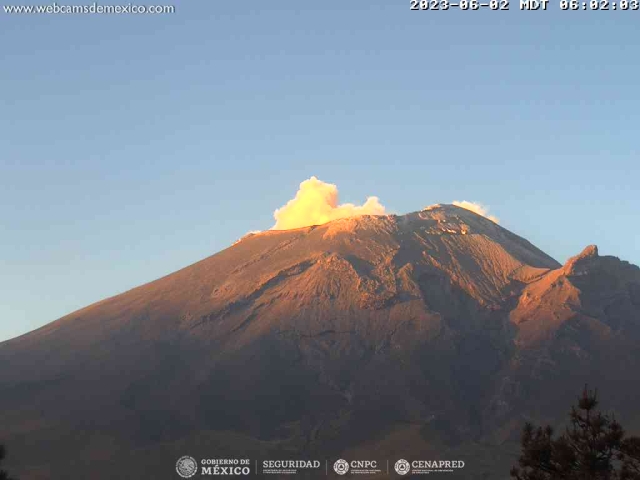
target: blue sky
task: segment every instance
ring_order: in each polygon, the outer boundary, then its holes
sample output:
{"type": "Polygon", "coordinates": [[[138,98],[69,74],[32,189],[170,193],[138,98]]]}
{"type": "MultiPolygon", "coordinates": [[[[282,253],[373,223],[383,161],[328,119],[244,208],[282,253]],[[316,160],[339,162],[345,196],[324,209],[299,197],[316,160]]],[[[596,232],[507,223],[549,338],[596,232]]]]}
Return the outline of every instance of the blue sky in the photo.
{"type": "Polygon", "coordinates": [[[640,109],[637,25],[640,11],[563,12],[553,2],[546,12],[521,12],[513,1],[509,12],[481,11],[411,12],[408,1],[236,2],[194,0],[176,3],[176,14],[156,16],[0,15],[0,340],[22,334],[81,307],[176,270],[225,248],[249,230],[270,228],[274,211],[294,195],[299,183],[313,175],[339,186],[342,201],[360,202],[375,194],[390,211],[403,214],[432,203],[470,200],[487,204],[505,227],[525,237],[562,262],[591,242],[599,245],[601,254],[612,254],[640,265],[640,223],[638,219],[638,113],[640,109]]]}

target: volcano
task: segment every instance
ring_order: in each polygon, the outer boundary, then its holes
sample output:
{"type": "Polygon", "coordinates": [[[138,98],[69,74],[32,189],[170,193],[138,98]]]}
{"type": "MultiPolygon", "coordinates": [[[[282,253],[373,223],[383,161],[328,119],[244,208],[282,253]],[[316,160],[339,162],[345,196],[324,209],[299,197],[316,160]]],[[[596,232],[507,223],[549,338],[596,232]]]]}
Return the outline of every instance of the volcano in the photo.
{"type": "Polygon", "coordinates": [[[601,388],[604,402],[630,431],[640,431],[640,269],[613,256],[600,256],[594,245],[562,265],[522,238],[486,218],[454,205],[435,205],[407,215],[357,216],[292,230],[272,230],[248,235],[223,251],[172,274],[70,314],[26,335],[0,343],[0,434],[9,451],[7,469],[21,479],[105,479],[176,478],[175,461],[184,455],[223,458],[297,458],[462,459],[466,464],[459,478],[508,479],[509,467],[517,461],[519,433],[525,420],[560,424],[585,383],[601,388]]]}

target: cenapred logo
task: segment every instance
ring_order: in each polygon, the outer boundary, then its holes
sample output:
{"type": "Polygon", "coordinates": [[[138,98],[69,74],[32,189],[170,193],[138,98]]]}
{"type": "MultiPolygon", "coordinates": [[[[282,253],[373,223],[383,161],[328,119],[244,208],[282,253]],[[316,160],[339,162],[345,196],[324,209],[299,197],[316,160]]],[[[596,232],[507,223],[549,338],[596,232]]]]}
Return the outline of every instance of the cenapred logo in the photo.
{"type": "Polygon", "coordinates": [[[400,459],[395,463],[394,468],[396,472],[400,475],[406,475],[410,470],[410,465],[408,461],[404,459],[400,459]]]}
{"type": "Polygon", "coordinates": [[[180,477],[185,478],[190,478],[194,476],[198,470],[198,463],[193,457],[189,456],[181,456],[176,463],[176,471],[180,477]]]}
{"type": "Polygon", "coordinates": [[[465,466],[465,462],[461,460],[413,460],[410,462],[404,459],[399,459],[394,466],[396,472],[401,475],[405,475],[409,473],[413,475],[436,473],[452,473],[458,469],[463,469],[465,466]]]}
{"type": "Polygon", "coordinates": [[[349,470],[349,464],[346,460],[342,459],[340,459],[335,462],[333,467],[335,472],[339,475],[345,475],[349,470]]]}

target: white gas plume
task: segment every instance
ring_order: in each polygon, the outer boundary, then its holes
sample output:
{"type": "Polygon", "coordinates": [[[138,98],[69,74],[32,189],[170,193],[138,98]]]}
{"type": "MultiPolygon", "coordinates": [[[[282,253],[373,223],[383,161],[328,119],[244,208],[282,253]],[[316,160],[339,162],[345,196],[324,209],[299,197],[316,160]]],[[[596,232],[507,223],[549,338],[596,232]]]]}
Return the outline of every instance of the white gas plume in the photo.
{"type": "Polygon", "coordinates": [[[489,208],[479,203],[464,200],[462,201],[452,201],[453,205],[469,210],[477,214],[485,217],[497,224],[499,224],[499,219],[494,216],[489,214],[489,208]]]}
{"type": "Polygon", "coordinates": [[[274,212],[275,224],[272,229],[280,230],[297,228],[314,225],[320,225],[336,219],[361,215],[385,215],[385,208],[379,201],[378,197],[372,196],[368,197],[363,205],[346,204],[339,204],[338,189],[336,185],[324,182],[313,176],[302,182],[294,198],[288,201],[285,205],[274,212]]]}

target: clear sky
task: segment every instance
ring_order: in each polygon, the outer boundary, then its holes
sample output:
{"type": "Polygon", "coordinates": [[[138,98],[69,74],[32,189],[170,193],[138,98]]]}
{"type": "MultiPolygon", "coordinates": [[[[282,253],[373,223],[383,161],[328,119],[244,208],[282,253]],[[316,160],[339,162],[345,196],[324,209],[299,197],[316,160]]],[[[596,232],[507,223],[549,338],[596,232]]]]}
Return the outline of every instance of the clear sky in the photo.
{"type": "Polygon", "coordinates": [[[433,203],[469,200],[487,204],[505,227],[525,237],[562,262],[591,242],[599,245],[601,251],[640,264],[639,182],[639,11],[560,11],[558,0],[545,12],[522,12],[512,0],[509,11],[409,11],[409,1],[254,1],[192,0],[177,2],[175,15],[10,15],[0,12],[0,340],[22,334],[81,307],[156,278],[224,249],[247,231],[272,227],[274,211],[294,195],[299,183],[313,175],[339,186],[341,200],[360,203],[373,194],[393,213],[407,213],[433,203]]]}

